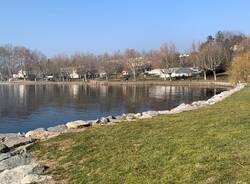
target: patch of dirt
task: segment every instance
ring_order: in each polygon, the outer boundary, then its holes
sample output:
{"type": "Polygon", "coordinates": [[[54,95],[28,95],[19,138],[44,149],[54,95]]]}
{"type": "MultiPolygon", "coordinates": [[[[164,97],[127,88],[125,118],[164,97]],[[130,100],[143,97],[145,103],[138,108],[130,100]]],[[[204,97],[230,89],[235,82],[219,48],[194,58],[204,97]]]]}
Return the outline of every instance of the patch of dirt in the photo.
{"type": "Polygon", "coordinates": [[[53,143],[62,151],[64,151],[71,147],[75,142],[71,139],[66,139],[68,140],[65,140],[53,143]]]}
{"type": "Polygon", "coordinates": [[[203,183],[206,184],[211,184],[216,182],[216,178],[212,176],[212,177],[207,178],[203,183]]]}

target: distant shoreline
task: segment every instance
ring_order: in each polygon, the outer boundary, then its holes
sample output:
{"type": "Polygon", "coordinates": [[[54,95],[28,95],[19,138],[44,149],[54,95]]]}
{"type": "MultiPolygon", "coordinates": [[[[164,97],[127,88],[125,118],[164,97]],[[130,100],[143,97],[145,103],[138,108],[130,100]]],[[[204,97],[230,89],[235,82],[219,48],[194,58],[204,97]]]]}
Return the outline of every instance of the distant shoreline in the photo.
{"type": "Polygon", "coordinates": [[[160,85],[179,86],[184,86],[203,87],[222,87],[231,88],[235,86],[231,83],[224,81],[220,81],[216,82],[211,80],[205,81],[199,81],[195,80],[191,81],[190,80],[180,81],[161,81],[157,80],[143,81],[103,81],[91,80],[87,82],[79,81],[67,81],[63,82],[41,81],[18,81],[4,82],[0,82],[0,85],[5,85],[3,84],[10,85],[17,85],[15,84],[22,85],[34,85],[57,84],[55,85],[64,84],[70,84],[68,85],[76,84],[78,85],[82,84],[89,85],[160,85]]]}

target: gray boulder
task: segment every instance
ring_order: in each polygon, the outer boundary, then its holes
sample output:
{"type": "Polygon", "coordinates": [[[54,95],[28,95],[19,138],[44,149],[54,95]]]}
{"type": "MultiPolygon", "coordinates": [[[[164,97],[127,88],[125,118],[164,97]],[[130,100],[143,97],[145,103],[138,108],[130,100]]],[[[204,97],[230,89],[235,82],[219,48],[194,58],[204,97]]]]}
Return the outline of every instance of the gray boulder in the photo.
{"type": "Polygon", "coordinates": [[[136,118],[140,118],[142,115],[142,113],[136,113],[134,117],[136,118]]]}
{"type": "Polygon", "coordinates": [[[98,122],[98,123],[103,124],[107,124],[109,121],[109,119],[105,117],[101,117],[98,122]]]}
{"type": "Polygon", "coordinates": [[[22,154],[27,153],[27,152],[31,147],[34,143],[30,143],[25,145],[19,146],[19,147],[14,149],[14,150],[11,151],[12,154],[22,154]]]}
{"type": "Polygon", "coordinates": [[[61,133],[65,131],[66,131],[67,127],[64,125],[58,125],[56,126],[47,128],[47,131],[50,132],[57,132],[61,133]]]}
{"type": "Polygon", "coordinates": [[[169,114],[170,111],[168,110],[162,110],[157,112],[161,115],[169,114]]]}
{"type": "Polygon", "coordinates": [[[108,120],[110,122],[117,119],[115,118],[117,117],[115,117],[111,115],[111,116],[106,117],[108,120]]]}
{"type": "Polygon", "coordinates": [[[66,125],[67,128],[70,129],[78,129],[86,127],[91,126],[91,123],[86,121],[81,120],[77,120],[77,121],[68,122],[66,125]]]}
{"type": "Polygon", "coordinates": [[[143,112],[142,115],[148,115],[153,117],[159,115],[158,111],[145,111],[147,112],[143,112]]]}
{"type": "Polygon", "coordinates": [[[46,182],[52,179],[52,178],[51,176],[47,176],[34,174],[28,174],[30,175],[26,175],[21,181],[21,184],[26,184],[37,183],[46,182]]]}
{"type": "Polygon", "coordinates": [[[152,116],[146,113],[143,113],[145,114],[141,114],[143,115],[137,119],[147,119],[152,118],[152,116]]]}
{"type": "Polygon", "coordinates": [[[98,119],[94,119],[96,120],[89,120],[86,122],[90,124],[90,126],[94,126],[98,124],[99,122],[100,124],[100,120],[98,119]]]}
{"type": "Polygon", "coordinates": [[[3,159],[4,160],[11,157],[11,155],[8,151],[8,153],[0,153],[0,163],[3,159]]]}
{"type": "Polygon", "coordinates": [[[5,153],[9,151],[10,150],[9,147],[4,144],[0,142],[0,153],[5,153]]]}
{"type": "Polygon", "coordinates": [[[202,107],[207,105],[209,104],[205,101],[196,101],[191,104],[191,105],[195,107],[202,107]]]}
{"type": "Polygon", "coordinates": [[[16,136],[18,137],[7,137],[5,138],[3,143],[8,147],[11,149],[14,148],[24,145],[28,144],[32,142],[33,142],[35,141],[30,138],[25,137],[21,136],[16,136]]]}
{"type": "Polygon", "coordinates": [[[122,121],[121,119],[118,119],[114,116],[109,116],[105,118],[109,119],[108,120],[109,125],[115,125],[113,124],[118,123],[122,121]]]}
{"type": "Polygon", "coordinates": [[[23,135],[20,133],[3,133],[5,134],[0,134],[0,139],[3,140],[7,137],[19,137],[23,135]]]}
{"type": "Polygon", "coordinates": [[[126,119],[126,115],[119,115],[115,117],[117,120],[125,120],[126,119]]]}
{"type": "Polygon", "coordinates": [[[42,177],[37,176],[40,174],[46,169],[45,166],[38,164],[30,164],[28,165],[24,165],[11,169],[6,170],[1,173],[0,174],[0,184],[25,184],[38,182],[42,182],[48,179],[49,179],[49,177],[45,177],[41,176],[42,177]],[[43,179],[45,180],[42,180],[43,179]]]}
{"type": "Polygon", "coordinates": [[[188,111],[196,109],[196,106],[188,104],[183,103],[181,104],[170,111],[170,113],[178,113],[186,111],[188,111]]]}
{"type": "Polygon", "coordinates": [[[41,139],[48,136],[49,133],[43,128],[39,128],[34,130],[28,131],[25,135],[25,137],[35,139],[41,139]]]}
{"type": "Polygon", "coordinates": [[[184,103],[183,103],[178,106],[172,109],[171,109],[170,113],[175,113],[173,114],[177,113],[184,112],[182,111],[186,108],[186,104],[184,103]]]}
{"type": "Polygon", "coordinates": [[[28,154],[25,154],[21,155],[16,155],[8,158],[1,161],[0,162],[0,172],[4,171],[5,170],[14,168],[22,165],[26,165],[31,163],[31,156],[28,154]]]}
{"type": "Polygon", "coordinates": [[[127,114],[126,115],[126,120],[131,120],[136,119],[135,114],[136,113],[129,113],[127,114]]]}

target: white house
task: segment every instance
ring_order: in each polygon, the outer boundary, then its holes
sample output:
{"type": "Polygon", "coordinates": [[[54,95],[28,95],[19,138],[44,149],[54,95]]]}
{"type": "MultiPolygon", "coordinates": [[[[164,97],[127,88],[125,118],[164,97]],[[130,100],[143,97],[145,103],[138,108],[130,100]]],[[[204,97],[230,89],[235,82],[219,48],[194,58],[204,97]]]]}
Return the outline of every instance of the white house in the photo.
{"type": "Polygon", "coordinates": [[[122,70],[122,76],[128,76],[129,74],[129,72],[124,70],[123,72],[122,70]]]}
{"type": "Polygon", "coordinates": [[[150,71],[145,72],[149,75],[159,76],[161,78],[170,78],[170,73],[172,78],[185,77],[190,77],[196,74],[200,73],[200,71],[196,69],[188,67],[174,67],[176,68],[162,69],[154,69],[150,71]]]}
{"type": "Polygon", "coordinates": [[[100,72],[99,75],[100,78],[106,78],[107,77],[107,73],[105,72],[100,72]]]}
{"type": "Polygon", "coordinates": [[[166,72],[161,74],[160,77],[161,78],[170,78],[170,74],[171,76],[171,78],[189,77],[190,77],[198,73],[199,73],[199,71],[195,69],[187,67],[177,67],[175,68],[169,68],[166,72]]]}
{"type": "Polygon", "coordinates": [[[19,70],[17,74],[13,74],[12,78],[13,77],[15,79],[26,79],[27,77],[27,72],[25,70],[21,69],[22,70],[19,70]]]}
{"type": "Polygon", "coordinates": [[[150,71],[149,71],[144,72],[149,75],[161,76],[159,75],[163,74],[164,69],[154,69],[150,71]]]}
{"type": "Polygon", "coordinates": [[[52,75],[46,75],[45,78],[47,80],[53,80],[54,78],[54,76],[52,75]]]}
{"type": "Polygon", "coordinates": [[[71,74],[70,72],[70,78],[73,79],[79,79],[80,77],[76,70],[74,68],[71,74]]]}

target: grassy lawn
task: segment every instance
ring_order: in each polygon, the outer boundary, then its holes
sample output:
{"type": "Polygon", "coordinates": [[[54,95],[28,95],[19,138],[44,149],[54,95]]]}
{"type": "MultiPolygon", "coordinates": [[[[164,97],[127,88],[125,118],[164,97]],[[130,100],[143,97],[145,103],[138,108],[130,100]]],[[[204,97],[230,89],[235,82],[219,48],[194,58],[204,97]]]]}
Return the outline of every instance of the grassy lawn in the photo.
{"type": "Polygon", "coordinates": [[[103,184],[108,183],[158,183],[170,183],[168,184],[181,183],[250,183],[250,88],[247,88],[222,102],[212,106],[189,112],[169,116],[161,116],[147,120],[139,120],[135,122],[125,122],[115,126],[106,126],[89,129],[81,133],[77,133],[65,134],[58,137],[36,145],[32,149],[33,154],[38,158],[49,164],[52,167],[47,171],[57,180],[69,183],[99,183],[103,184]]]}

